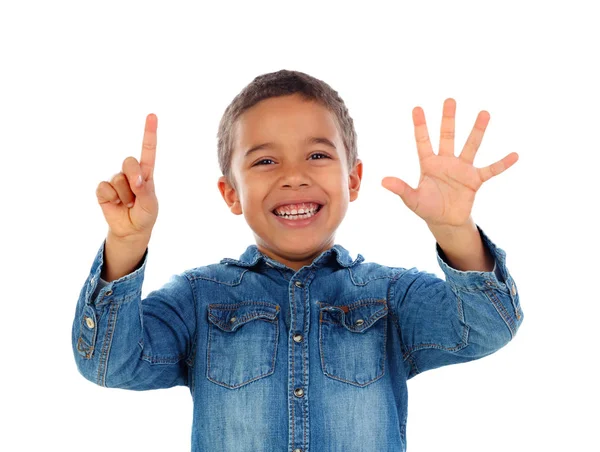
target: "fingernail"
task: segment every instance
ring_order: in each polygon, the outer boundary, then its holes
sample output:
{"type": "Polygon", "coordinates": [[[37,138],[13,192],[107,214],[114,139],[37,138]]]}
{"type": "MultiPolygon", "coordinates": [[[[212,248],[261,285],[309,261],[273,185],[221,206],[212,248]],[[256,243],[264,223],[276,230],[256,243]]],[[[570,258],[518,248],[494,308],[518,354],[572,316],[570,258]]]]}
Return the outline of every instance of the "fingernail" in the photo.
{"type": "Polygon", "coordinates": [[[142,177],[143,176],[139,175],[136,181],[136,185],[137,187],[141,187],[142,185],[142,177]]]}
{"type": "Polygon", "coordinates": [[[131,202],[127,204],[128,209],[129,208],[133,207],[134,204],[135,203],[131,202]]]}
{"type": "Polygon", "coordinates": [[[119,204],[121,201],[121,200],[117,198],[118,199],[111,201],[115,204],[119,204]]]}

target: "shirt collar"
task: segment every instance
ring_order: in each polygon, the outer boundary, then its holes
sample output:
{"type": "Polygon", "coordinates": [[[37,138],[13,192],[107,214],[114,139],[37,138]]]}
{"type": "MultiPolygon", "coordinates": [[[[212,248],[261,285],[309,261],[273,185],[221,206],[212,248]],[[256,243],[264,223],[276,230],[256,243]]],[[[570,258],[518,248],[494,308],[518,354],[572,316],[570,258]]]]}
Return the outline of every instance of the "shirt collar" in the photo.
{"type": "MultiPolygon", "coordinates": [[[[336,263],[341,267],[349,268],[360,263],[365,259],[362,255],[358,254],[355,260],[352,259],[348,251],[342,245],[337,244],[325,251],[315,259],[311,265],[328,266],[336,263]]],[[[287,269],[288,267],[281,263],[270,258],[259,251],[257,245],[250,245],[240,257],[240,259],[224,258],[219,263],[232,264],[243,267],[252,267],[263,261],[271,266],[287,269]]]]}

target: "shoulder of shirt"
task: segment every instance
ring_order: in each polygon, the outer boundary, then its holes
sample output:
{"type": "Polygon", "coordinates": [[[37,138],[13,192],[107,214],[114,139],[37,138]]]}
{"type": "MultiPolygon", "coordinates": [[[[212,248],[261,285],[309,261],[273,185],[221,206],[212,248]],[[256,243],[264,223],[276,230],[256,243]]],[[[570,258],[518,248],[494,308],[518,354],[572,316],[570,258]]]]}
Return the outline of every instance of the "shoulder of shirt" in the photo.
{"type": "Polygon", "coordinates": [[[245,268],[228,265],[221,263],[208,264],[210,265],[201,266],[184,271],[183,273],[189,280],[202,279],[228,285],[236,285],[240,283],[243,277],[244,273],[248,271],[248,268],[245,268]]]}
{"type": "Polygon", "coordinates": [[[401,267],[393,267],[373,262],[362,262],[347,269],[353,282],[358,285],[364,285],[372,281],[380,279],[396,279],[403,274],[407,272],[412,273],[418,273],[418,270],[414,267],[409,269],[401,267]]]}

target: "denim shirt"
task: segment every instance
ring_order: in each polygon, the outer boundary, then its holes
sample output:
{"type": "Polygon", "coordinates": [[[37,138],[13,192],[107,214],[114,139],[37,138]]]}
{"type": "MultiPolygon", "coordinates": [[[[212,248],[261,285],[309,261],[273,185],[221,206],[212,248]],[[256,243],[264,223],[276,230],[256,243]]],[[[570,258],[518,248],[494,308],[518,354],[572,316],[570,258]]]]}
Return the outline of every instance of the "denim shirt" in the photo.
{"type": "Polygon", "coordinates": [[[103,261],[104,242],[100,248],[78,299],[72,331],[73,352],[81,375],[100,386],[142,390],[188,385],[193,399],[192,451],[384,452],[406,451],[407,380],[427,370],[481,358],[498,350],[514,337],[523,319],[517,287],[505,264],[506,253],[492,242],[478,226],[483,242],[495,258],[496,272],[458,271],[447,264],[440,246],[436,244],[438,262],[446,280],[426,272],[365,262],[361,254],[353,260],[346,249],[337,244],[297,272],[261,253],[255,245],[249,246],[239,259],[224,258],[220,263],[195,268],[172,277],[165,285],[140,299],[148,249],[138,270],[104,285],[99,284],[103,261]]]}

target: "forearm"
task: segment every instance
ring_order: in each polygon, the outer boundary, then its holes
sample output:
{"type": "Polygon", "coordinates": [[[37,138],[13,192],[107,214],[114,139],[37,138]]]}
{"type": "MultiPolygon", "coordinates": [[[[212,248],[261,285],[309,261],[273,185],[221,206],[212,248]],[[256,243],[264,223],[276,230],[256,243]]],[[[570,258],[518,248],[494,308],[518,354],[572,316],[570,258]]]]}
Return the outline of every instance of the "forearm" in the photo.
{"type": "Polygon", "coordinates": [[[72,327],[72,341],[74,355],[79,372],[89,380],[101,386],[114,387],[137,390],[162,388],[185,384],[187,377],[187,366],[184,361],[190,353],[196,318],[194,297],[189,280],[183,275],[174,276],[161,289],[155,290],[142,300],[141,295],[146,263],[147,253],[138,268],[123,278],[100,285],[105,249],[104,243],[97,253],[79,297],[72,327]]]}
{"type": "Polygon", "coordinates": [[[493,270],[494,266],[494,260],[484,244],[482,240],[476,225],[471,216],[468,223],[460,227],[428,225],[438,244],[443,251],[448,264],[455,269],[463,271],[479,271],[488,272],[493,270]]]}

